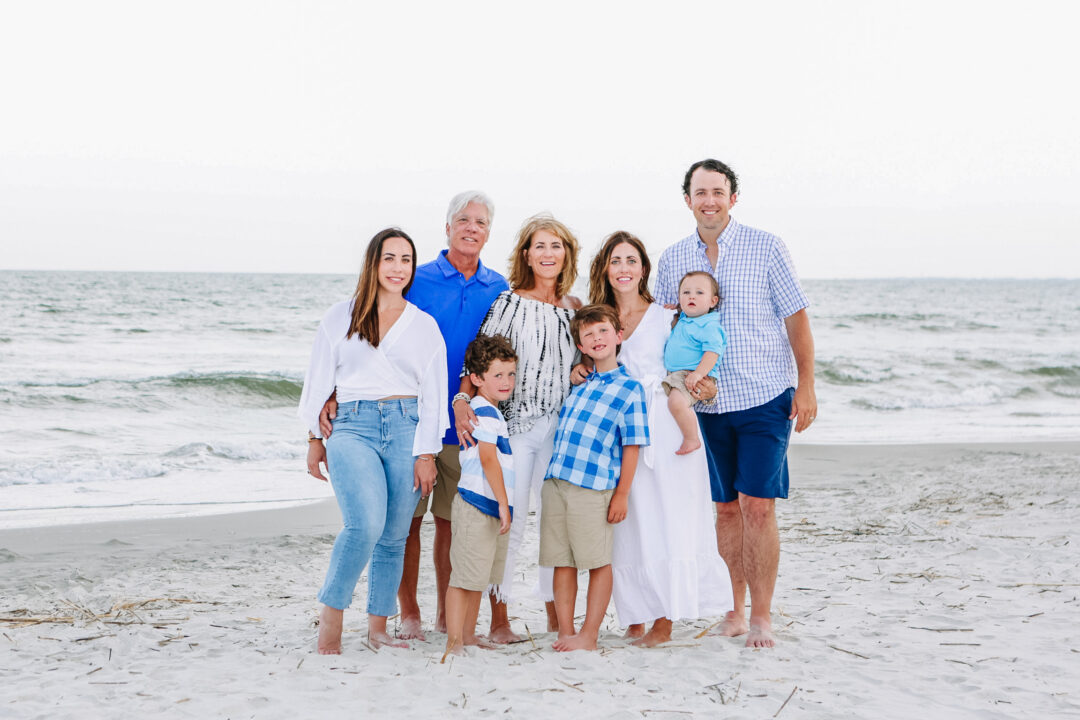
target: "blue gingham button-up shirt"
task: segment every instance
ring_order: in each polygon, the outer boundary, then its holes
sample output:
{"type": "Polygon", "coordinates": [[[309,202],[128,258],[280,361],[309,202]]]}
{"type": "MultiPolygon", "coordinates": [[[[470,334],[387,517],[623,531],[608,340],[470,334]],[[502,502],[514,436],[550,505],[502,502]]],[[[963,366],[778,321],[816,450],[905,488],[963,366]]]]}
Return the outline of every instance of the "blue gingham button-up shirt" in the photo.
{"type": "Polygon", "coordinates": [[[797,370],[784,323],[785,318],[810,305],[803,292],[788,251],[781,239],[769,233],[739,224],[732,217],[718,239],[718,259],[716,268],[711,267],[704,243],[696,232],[668,247],[659,258],[654,296],[660,304],[676,304],[679,280],[690,271],[708,271],[718,282],[721,300],[719,307],[720,323],[727,333],[728,345],[721,361],[718,379],[718,392],[713,401],[696,404],[695,411],[709,413],[721,413],[756,407],[766,403],[797,383],[797,370]]]}
{"type": "Polygon", "coordinates": [[[606,373],[593,372],[581,385],[574,387],[562,406],[554,441],[554,450],[545,477],[560,479],[581,487],[600,491],[613,489],[617,486],[621,470],[622,447],[628,445],[650,445],[644,388],[620,366],[606,373]]]}

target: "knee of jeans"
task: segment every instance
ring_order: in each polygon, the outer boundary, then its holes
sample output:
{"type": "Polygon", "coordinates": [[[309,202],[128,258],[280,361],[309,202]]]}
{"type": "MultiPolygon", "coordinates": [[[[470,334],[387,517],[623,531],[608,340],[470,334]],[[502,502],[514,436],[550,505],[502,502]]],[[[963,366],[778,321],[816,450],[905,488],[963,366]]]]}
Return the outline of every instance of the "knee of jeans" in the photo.
{"type": "Polygon", "coordinates": [[[360,524],[350,524],[346,523],[341,533],[345,540],[350,545],[361,545],[370,547],[378,541],[382,532],[382,525],[376,526],[370,523],[360,524]]]}

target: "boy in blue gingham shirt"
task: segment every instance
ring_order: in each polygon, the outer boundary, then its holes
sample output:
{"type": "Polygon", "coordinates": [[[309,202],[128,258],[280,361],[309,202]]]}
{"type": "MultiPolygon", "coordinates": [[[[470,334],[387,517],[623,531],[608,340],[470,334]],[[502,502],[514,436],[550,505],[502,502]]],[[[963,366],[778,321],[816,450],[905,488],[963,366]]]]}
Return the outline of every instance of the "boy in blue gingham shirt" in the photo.
{"type": "Polygon", "coordinates": [[[560,412],[552,458],[548,466],[542,494],[540,565],[554,568],[555,609],[560,631],[553,648],[560,651],[596,649],[600,625],[605,615],[612,591],[611,555],[614,525],[626,518],[630,488],[636,468],[640,446],[650,444],[644,389],[615,359],[621,337],[621,325],[617,312],[608,305],[591,305],[577,311],[571,323],[571,333],[579,350],[592,359],[596,368],[584,383],[572,389],[560,412]],[[574,622],[578,570],[590,570],[587,612],[580,631],[575,633],[574,622]]]}

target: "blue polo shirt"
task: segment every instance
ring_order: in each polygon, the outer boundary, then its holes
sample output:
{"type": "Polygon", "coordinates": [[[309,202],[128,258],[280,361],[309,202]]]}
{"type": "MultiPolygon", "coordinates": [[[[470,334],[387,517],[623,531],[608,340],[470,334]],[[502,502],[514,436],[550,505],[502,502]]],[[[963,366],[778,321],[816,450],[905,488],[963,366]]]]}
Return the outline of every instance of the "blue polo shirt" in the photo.
{"type": "MultiPolygon", "coordinates": [[[[435,260],[417,267],[413,283],[405,298],[435,319],[446,345],[448,392],[450,402],[460,387],[460,375],[466,348],[475,337],[492,303],[501,292],[510,288],[503,276],[480,263],[475,273],[467,280],[446,258],[448,250],[444,249],[435,260]]],[[[450,427],[443,439],[444,444],[458,444],[453,413],[448,406],[450,427]]]]}

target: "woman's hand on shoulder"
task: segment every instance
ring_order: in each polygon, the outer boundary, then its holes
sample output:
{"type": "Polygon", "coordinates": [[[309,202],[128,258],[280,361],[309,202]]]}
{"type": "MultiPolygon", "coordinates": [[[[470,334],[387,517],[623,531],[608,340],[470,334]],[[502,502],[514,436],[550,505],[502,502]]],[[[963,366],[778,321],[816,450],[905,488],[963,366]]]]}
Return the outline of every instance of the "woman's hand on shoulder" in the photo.
{"type": "Polygon", "coordinates": [[[475,428],[477,422],[477,418],[470,405],[462,399],[453,403],[453,410],[455,421],[455,426],[459,443],[466,448],[472,447],[476,443],[471,434],[471,429],[475,428]]]}
{"type": "Polygon", "coordinates": [[[560,305],[565,308],[575,310],[581,309],[584,305],[581,299],[575,296],[567,295],[562,298],[560,305]]]}
{"type": "Polygon", "coordinates": [[[582,384],[592,372],[592,369],[583,362],[575,365],[572,369],[570,375],[570,382],[576,386],[582,384]]]}

